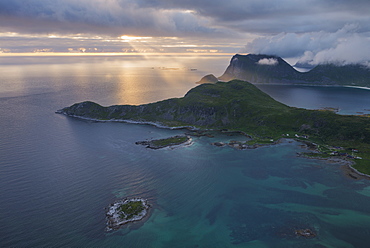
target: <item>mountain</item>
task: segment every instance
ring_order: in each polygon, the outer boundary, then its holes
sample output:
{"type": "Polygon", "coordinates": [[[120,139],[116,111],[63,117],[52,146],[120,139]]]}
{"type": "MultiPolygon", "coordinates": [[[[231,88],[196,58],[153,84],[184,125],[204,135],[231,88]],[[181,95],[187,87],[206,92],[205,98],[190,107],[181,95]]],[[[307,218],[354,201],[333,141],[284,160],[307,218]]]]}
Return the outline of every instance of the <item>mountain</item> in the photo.
{"type": "Polygon", "coordinates": [[[154,123],[171,127],[190,126],[199,128],[226,129],[238,130],[261,136],[280,136],[284,133],[291,132],[299,132],[303,134],[311,135],[325,141],[360,141],[370,144],[370,123],[368,118],[357,116],[342,116],[328,111],[308,110],[291,107],[278,102],[248,82],[237,80],[233,80],[229,82],[218,82],[214,84],[203,84],[191,89],[183,98],[174,98],[153,103],[136,106],[132,105],[117,105],[105,107],[93,102],[85,102],[74,104],[57,112],[70,116],[99,120],[123,120],[137,122],[154,123]]]}
{"type": "Polygon", "coordinates": [[[355,86],[359,86],[370,87],[370,69],[362,65],[356,65],[354,64],[339,66],[331,64],[322,64],[324,65],[319,65],[304,74],[306,80],[311,82],[320,80],[324,84],[333,84],[355,86]]]}
{"type": "Polygon", "coordinates": [[[57,112],[70,116],[102,120],[127,120],[139,122],[155,122],[161,125],[172,126],[193,126],[201,128],[244,128],[246,123],[250,124],[246,127],[253,128],[260,127],[268,115],[272,114],[274,115],[289,112],[290,107],[278,102],[251,84],[238,80],[234,80],[228,83],[220,82],[213,84],[202,84],[192,89],[182,98],[173,98],[153,103],[136,106],[130,105],[117,105],[108,107],[104,107],[92,102],[86,102],[78,103],[57,112]]]}
{"type": "Polygon", "coordinates": [[[228,81],[234,79],[238,79],[247,81],[251,83],[288,83],[293,80],[297,81],[300,77],[301,73],[297,71],[280,57],[267,55],[262,55],[250,54],[248,55],[234,55],[231,60],[230,64],[224,73],[219,79],[223,81],[228,81]]]}
{"type": "Polygon", "coordinates": [[[258,55],[254,54],[242,55],[237,55],[233,56],[228,67],[224,73],[219,79],[223,81],[228,81],[234,79],[238,79],[248,81],[255,84],[261,83],[282,84],[299,84],[332,85],[345,85],[370,87],[370,68],[357,64],[343,65],[325,64],[316,66],[311,70],[307,72],[300,72],[295,69],[280,57],[268,55],[258,55]]]}

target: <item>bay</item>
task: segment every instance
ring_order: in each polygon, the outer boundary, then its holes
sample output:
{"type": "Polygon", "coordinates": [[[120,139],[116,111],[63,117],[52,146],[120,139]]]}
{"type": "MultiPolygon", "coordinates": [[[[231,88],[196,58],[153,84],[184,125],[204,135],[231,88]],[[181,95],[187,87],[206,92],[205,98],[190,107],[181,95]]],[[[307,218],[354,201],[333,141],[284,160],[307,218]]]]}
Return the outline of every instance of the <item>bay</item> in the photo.
{"type": "MultiPolygon", "coordinates": [[[[149,150],[134,143],[140,140],[169,137],[187,131],[161,129],[150,126],[108,122],[104,123],[83,121],[55,114],[56,110],[84,100],[93,100],[103,105],[122,104],[140,104],[184,95],[203,76],[209,73],[221,75],[229,60],[225,57],[198,58],[194,57],[174,58],[145,58],[141,57],[107,58],[46,58],[6,59],[2,57],[0,69],[0,192],[0,247],[366,247],[370,239],[370,185],[368,180],[354,180],[345,176],[339,165],[296,157],[296,153],[302,151],[300,144],[289,140],[279,145],[246,151],[211,146],[211,142],[246,138],[219,134],[214,137],[195,137],[193,146],[174,149],[149,150]],[[130,224],[114,232],[105,232],[105,208],[115,200],[134,196],[146,198],[152,205],[150,216],[143,222],[130,224]],[[294,229],[310,228],[318,234],[317,238],[307,239],[294,236],[294,229]]],[[[353,91],[343,88],[344,96],[362,101],[353,91]]],[[[331,92],[319,88],[316,99],[331,92]]],[[[369,91],[363,90],[365,99],[369,91]]]]}
{"type": "Polygon", "coordinates": [[[268,94],[276,100],[281,102],[289,106],[291,106],[309,109],[322,109],[329,108],[336,109],[338,114],[347,115],[357,115],[370,114],[370,93],[368,88],[361,88],[337,86],[314,86],[292,85],[262,85],[257,85],[257,87],[268,94]]]}

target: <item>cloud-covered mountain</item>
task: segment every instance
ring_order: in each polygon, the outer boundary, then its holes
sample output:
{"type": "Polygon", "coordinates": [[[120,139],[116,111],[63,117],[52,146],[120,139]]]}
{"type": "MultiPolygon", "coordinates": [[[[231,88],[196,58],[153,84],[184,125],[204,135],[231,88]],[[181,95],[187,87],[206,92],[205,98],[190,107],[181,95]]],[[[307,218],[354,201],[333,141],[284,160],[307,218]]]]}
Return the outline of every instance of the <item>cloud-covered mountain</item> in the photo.
{"type": "Polygon", "coordinates": [[[287,84],[305,84],[328,85],[346,85],[365,86],[370,87],[370,68],[366,66],[359,64],[335,65],[337,64],[325,64],[319,65],[307,72],[300,72],[296,70],[284,60],[280,57],[269,55],[262,55],[251,54],[247,55],[234,55],[224,74],[220,78],[221,80],[226,81],[233,79],[238,79],[247,81],[253,83],[287,84]]]}
{"type": "Polygon", "coordinates": [[[334,32],[327,32],[323,31],[300,34],[294,33],[283,33],[270,37],[260,37],[247,44],[244,51],[251,53],[262,54],[273,54],[282,57],[294,57],[298,58],[298,64],[305,64],[313,66],[326,63],[331,63],[343,65],[357,63],[365,63],[370,60],[370,53],[364,51],[370,51],[370,40],[366,33],[358,33],[359,27],[360,26],[352,24],[353,25],[346,25],[342,28],[334,32]]]}

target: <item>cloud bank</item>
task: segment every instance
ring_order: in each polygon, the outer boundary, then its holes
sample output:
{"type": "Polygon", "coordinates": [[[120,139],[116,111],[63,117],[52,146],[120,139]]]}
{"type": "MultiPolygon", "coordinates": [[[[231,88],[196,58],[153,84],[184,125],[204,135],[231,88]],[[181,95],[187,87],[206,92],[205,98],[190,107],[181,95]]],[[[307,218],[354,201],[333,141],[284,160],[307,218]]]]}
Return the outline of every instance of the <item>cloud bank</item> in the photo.
{"type": "Polygon", "coordinates": [[[278,64],[278,60],[274,58],[268,58],[270,59],[265,58],[263,59],[261,59],[256,63],[260,65],[265,65],[274,66],[278,64]]]}
{"type": "Polygon", "coordinates": [[[369,26],[370,17],[368,13],[370,6],[370,1],[364,0],[354,0],[350,1],[342,0],[281,0],[277,1],[265,0],[231,0],[227,1],[221,0],[184,0],[178,1],[160,0],[28,0],[0,0],[0,14],[2,27],[15,31],[33,32],[37,33],[41,32],[88,33],[98,33],[115,35],[125,33],[140,35],[144,33],[157,36],[170,35],[200,35],[226,32],[237,33],[247,33],[269,35],[275,35],[282,32],[289,33],[300,33],[324,31],[332,32],[349,23],[357,23],[362,27],[357,31],[362,32],[370,31],[369,26]]]}
{"type": "Polygon", "coordinates": [[[351,24],[353,25],[347,25],[333,33],[321,31],[302,34],[290,33],[282,33],[275,36],[258,38],[247,44],[244,51],[247,51],[252,53],[271,54],[283,57],[294,57],[298,58],[298,63],[303,64],[315,65],[325,63],[337,63],[341,64],[364,63],[370,60],[370,47],[370,39],[365,34],[357,33],[357,29],[361,28],[357,25],[351,24]]]}
{"type": "Polygon", "coordinates": [[[320,63],[324,61],[342,61],[351,62],[369,60],[367,55],[370,33],[370,0],[281,0],[277,1],[265,0],[184,0],[178,1],[164,0],[22,0],[0,0],[0,48],[17,51],[48,48],[60,51],[71,47],[86,46],[91,44],[119,51],[123,49],[137,49],[129,46],[120,47],[119,36],[154,37],[146,41],[151,50],[160,50],[165,46],[167,51],[172,39],[174,45],[170,51],[174,51],[176,46],[184,45],[179,51],[221,50],[236,53],[240,52],[273,54],[283,57],[296,57],[307,63],[320,63]],[[50,35],[60,39],[49,40],[50,35]]]}
{"type": "Polygon", "coordinates": [[[194,19],[194,13],[185,9],[157,9],[161,6],[149,6],[145,1],[127,0],[27,0],[2,0],[0,3],[0,19],[3,29],[9,32],[47,33],[70,34],[82,34],[109,35],[115,37],[123,34],[141,36],[203,36],[213,32],[217,33],[218,31],[207,25],[206,20],[200,17],[194,19]]]}

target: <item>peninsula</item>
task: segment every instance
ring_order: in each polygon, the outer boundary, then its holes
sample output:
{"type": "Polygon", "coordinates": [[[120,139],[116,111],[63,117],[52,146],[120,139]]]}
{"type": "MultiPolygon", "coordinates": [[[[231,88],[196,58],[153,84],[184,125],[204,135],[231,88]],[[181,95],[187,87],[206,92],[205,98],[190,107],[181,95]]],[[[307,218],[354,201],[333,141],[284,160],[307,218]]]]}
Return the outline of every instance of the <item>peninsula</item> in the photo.
{"type": "Polygon", "coordinates": [[[117,105],[105,107],[93,102],[83,102],[61,109],[57,113],[79,118],[103,121],[118,121],[138,123],[146,123],[173,128],[188,127],[194,129],[210,129],[236,131],[241,131],[250,135],[258,143],[275,141],[283,137],[290,137],[316,144],[321,156],[344,156],[348,159],[356,160],[355,168],[362,173],[370,174],[370,118],[363,116],[345,116],[336,114],[331,111],[319,110],[309,110],[291,107],[278,102],[260,90],[252,84],[242,80],[234,80],[227,82],[219,82],[212,84],[202,84],[188,91],[184,97],[169,99],[153,103],[136,106],[130,105],[117,105]],[[356,159],[350,158],[355,150],[356,152],[356,159]]]}

